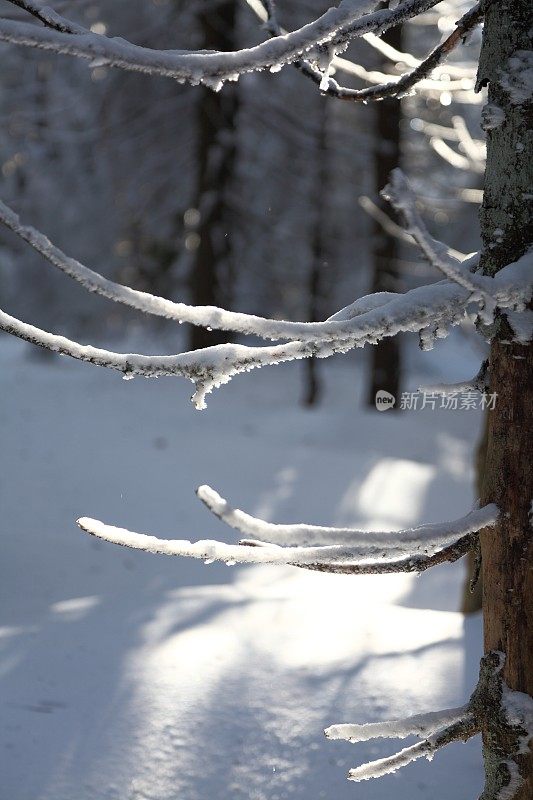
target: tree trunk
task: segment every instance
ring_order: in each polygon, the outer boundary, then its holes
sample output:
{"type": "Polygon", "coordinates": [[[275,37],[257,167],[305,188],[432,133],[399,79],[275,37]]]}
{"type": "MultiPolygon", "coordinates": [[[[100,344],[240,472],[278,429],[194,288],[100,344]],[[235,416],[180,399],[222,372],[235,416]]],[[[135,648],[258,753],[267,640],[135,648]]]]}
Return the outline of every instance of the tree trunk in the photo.
{"type": "MultiPolygon", "coordinates": [[[[466,561],[466,573],[461,606],[461,611],[466,614],[476,613],[482,609],[482,578],[480,574],[476,575],[478,571],[478,553],[471,551],[467,554],[466,561]],[[472,580],[476,581],[472,587],[472,580]]],[[[475,481],[476,497],[480,498],[483,491],[485,468],[487,454],[488,432],[488,414],[486,412],[479,441],[476,449],[475,464],[475,481]]]]}
{"type": "MultiPolygon", "coordinates": [[[[328,238],[326,214],[328,203],[327,123],[329,106],[326,98],[319,97],[320,103],[318,113],[319,117],[315,164],[316,168],[316,176],[312,233],[312,261],[308,279],[308,322],[320,321],[323,315],[321,306],[323,283],[321,279],[323,270],[327,268],[327,246],[328,238]]],[[[318,359],[312,357],[305,360],[306,382],[303,400],[304,405],[311,406],[318,403],[321,395],[322,389],[318,373],[318,359]]]]}
{"type": "MultiPolygon", "coordinates": [[[[497,650],[506,654],[501,677],[511,689],[533,695],[533,583],[531,567],[532,545],[530,513],[533,494],[533,467],[531,463],[533,395],[533,351],[531,343],[523,345],[511,341],[512,333],[505,317],[495,322],[490,357],[490,389],[498,393],[495,409],[490,412],[485,476],[481,503],[495,502],[503,513],[497,531],[483,533],[481,538],[483,581],[484,637],[485,652],[497,650]]],[[[488,151],[481,224],[484,249],[481,263],[485,274],[493,274],[522,255],[528,248],[528,234],[531,230],[531,211],[525,200],[531,190],[533,154],[532,149],[531,103],[520,90],[520,76],[507,77],[520,57],[508,61],[516,52],[529,50],[530,0],[509,0],[505,2],[485,2],[486,14],[478,83],[489,87],[489,110],[484,112],[488,151]],[[509,79],[516,88],[509,92],[509,79]]],[[[494,800],[518,768],[522,781],[515,792],[504,794],[516,800],[530,800],[533,795],[533,756],[531,752],[518,754],[507,732],[487,715],[483,733],[486,782],[483,800],[494,800]]]]}
{"type": "MultiPolygon", "coordinates": [[[[374,172],[376,201],[379,207],[389,215],[393,214],[388,203],[381,197],[380,192],[388,182],[392,170],[400,165],[401,157],[401,101],[394,99],[386,99],[375,104],[375,122],[376,144],[374,151],[374,172]]],[[[382,339],[376,346],[371,348],[371,373],[367,401],[368,405],[374,406],[376,393],[380,389],[390,392],[398,399],[394,409],[399,409],[400,376],[401,370],[399,336],[382,339]]],[[[384,231],[378,222],[374,220],[372,233],[373,249],[373,272],[371,292],[390,291],[397,291],[399,275],[399,244],[397,239],[384,231]]],[[[402,25],[388,30],[381,38],[396,49],[402,49],[402,25]]],[[[389,64],[386,58],[379,66],[384,70],[389,64]]],[[[389,3],[383,3],[384,8],[389,3]]]]}
{"type": "MultiPolygon", "coordinates": [[[[195,233],[188,239],[194,254],[190,277],[191,301],[194,305],[221,305],[227,307],[231,305],[231,289],[233,281],[232,248],[233,224],[229,193],[236,162],[236,121],[238,100],[236,84],[227,83],[220,92],[201,86],[198,110],[198,167],[195,205],[199,213],[199,220],[195,233]]],[[[203,36],[203,48],[214,50],[235,50],[236,0],[221,0],[217,3],[207,3],[200,14],[199,18],[203,36]]],[[[190,348],[195,349],[228,341],[228,332],[216,331],[212,332],[200,327],[191,327],[190,348]]]]}

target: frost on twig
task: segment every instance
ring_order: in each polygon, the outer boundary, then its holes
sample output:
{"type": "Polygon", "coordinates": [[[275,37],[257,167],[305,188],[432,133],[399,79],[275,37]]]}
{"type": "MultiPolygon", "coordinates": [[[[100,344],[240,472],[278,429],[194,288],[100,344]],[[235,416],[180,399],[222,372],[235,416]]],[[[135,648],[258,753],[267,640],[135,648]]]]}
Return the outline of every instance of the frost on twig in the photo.
{"type": "MultiPolygon", "coordinates": [[[[416,246],[414,239],[406,230],[395,222],[368,196],[363,195],[359,197],[359,204],[368,215],[378,223],[387,234],[407,244],[416,246]]],[[[449,255],[458,260],[463,261],[468,258],[467,254],[448,246],[448,251],[449,255]]]]}
{"type": "Polygon", "coordinates": [[[495,302],[488,292],[488,288],[483,279],[469,272],[447,253],[442,244],[431,237],[416,207],[416,197],[410,185],[402,171],[397,168],[392,171],[390,178],[390,184],[383,189],[382,196],[389,201],[405,221],[407,231],[411,234],[430,263],[434,266],[449,279],[457,283],[476,297],[482,296],[485,301],[490,300],[492,310],[495,306],[495,302]]]}
{"type": "MultiPolygon", "coordinates": [[[[107,525],[97,520],[86,518],[79,519],[78,524],[85,532],[112,543],[154,553],[215,561],[290,565],[308,569],[347,574],[421,571],[445,560],[456,560],[474,545],[480,530],[493,527],[498,519],[498,508],[493,504],[473,511],[455,522],[424,526],[411,530],[392,533],[377,533],[343,529],[339,533],[340,542],[335,540],[335,529],[315,528],[311,526],[281,526],[281,540],[288,527],[297,529],[298,533],[317,538],[326,530],[330,543],[310,546],[292,545],[281,546],[273,542],[258,540],[244,540],[238,546],[210,540],[193,542],[186,540],[167,540],[107,525]]],[[[227,515],[234,523],[236,515],[242,529],[264,536],[271,532],[271,526],[240,512],[234,513],[220,506],[225,502],[208,487],[201,487],[200,495],[223,521],[227,515]]],[[[294,537],[293,530],[289,535],[291,541],[294,537]]]]}
{"type": "Polygon", "coordinates": [[[394,772],[421,757],[432,758],[437,750],[454,741],[465,741],[483,730],[485,734],[486,759],[491,766],[487,771],[487,782],[482,796],[484,800],[511,800],[522,783],[521,770],[527,768],[526,759],[533,734],[533,699],[525,694],[510,690],[503,680],[501,674],[505,659],[504,653],[490,652],[481,659],[479,681],[468,703],[463,707],[413,716],[407,718],[383,722],[362,724],[340,724],[331,726],[324,731],[327,738],[360,742],[378,738],[405,738],[413,734],[424,740],[392,755],[360,766],[349,771],[348,780],[360,781],[378,777],[394,772]],[[491,750],[491,741],[511,741],[511,746],[505,755],[491,750]],[[498,728],[499,736],[493,736],[498,728]]]}
{"type": "Polygon", "coordinates": [[[61,32],[72,34],[88,33],[87,29],[82,27],[76,23],[70,22],[58,14],[52,9],[39,3],[33,2],[33,0],[7,0],[14,5],[33,16],[45,25],[45,26],[61,32]]]}
{"type": "MultiPolygon", "coordinates": [[[[294,66],[319,86],[321,93],[344,101],[361,102],[381,100],[387,97],[404,97],[417,85],[454,91],[465,89],[465,79],[449,81],[446,86],[441,82],[431,82],[428,78],[445,60],[449,54],[482,19],[483,13],[479,2],[458,21],[453,32],[421,61],[414,59],[409,64],[415,68],[400,76],[387,81],[390,76],[368,72],[358,65],[337,57],[333,48],[323,67],[308,51],[305,58],[294,62],[294,66]],[[359,78],[377,84],[363,89],[354,89],[339,85],[329,74],[329,63],[335,68],[354,74],[359,78]]],[[[273,37],[286,34],[277,21],[273,4],[264,0],[245,0],[259,18],[266,23],[267,30],[273,37]]]]}

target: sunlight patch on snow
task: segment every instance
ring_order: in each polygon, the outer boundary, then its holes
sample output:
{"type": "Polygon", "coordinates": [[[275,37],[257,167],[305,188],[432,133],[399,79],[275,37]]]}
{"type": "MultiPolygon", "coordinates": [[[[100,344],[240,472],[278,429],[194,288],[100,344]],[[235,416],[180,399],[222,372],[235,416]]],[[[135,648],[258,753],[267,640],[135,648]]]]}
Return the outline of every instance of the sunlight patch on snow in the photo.
{"type": "MultiPolygon", "coordinates": [[[[176,404],[174,387],[126,384],[94,371],[26,360],[14,358],[10,347],[0,347],[0,358],[13,388],[5,420],[19,419],[18,430],[6,423],[3,435],[18,490],[6,497],[6,524],[16,532],[14,558],[26,558],[25,546],[34,548],[36,568],[21,572],[18,593],[4,588],[7,629],[0,628],[6,692],[22,703],[41,701],[43,681],[59,681],[53,696],[68,706],[39,716],[20,706],[5,706],[6,725],[0,741],[6,760],[2,775],[11,800],[37,796],[43,800],[222,798],[274,800],[275,796],[352,798],[354,787],[343,780],[351,761],[341,766],[320,732],[332,722],[378,720],[463,703],[471,686],[465,685],[463,616],[445,612],[397,605],[423,584],[430,603],[442,603],[451,590],[432,570],[421,577],[320,575],[287,566],[224,567],[138,554],[109,546],[92,549],[72,528],[76,510],[173,536],[218,536],[224,528],[194,504],[193,487],[205,481],[224,490],[247,510],[277,522],[338,523],[385,530],[441,519],[466,513],[470,501],[467,458],[476,432],[458,414],[437,415],[418,440],[408,419],[389,426],[359,410],[343,388],[349,372],[324,365],[333,399],[306,416],[293,410],[285,397],[297,397],[297,375],[255,373],[197,424],[184,404],[176,404]],[[37,511],[27,503],[27,485],[39,485],[51,510],[44,528],[31,524],[37,511]],[[75,609],[64,605],[93,595],[101,598],[100,606],[75,609]],[[149,444],[164,433],[170,446],[162,452],[149,444]],[[36,757],[33,771],[24,768],[30,742],[36,757]],[[65,625],[74,613],[86,614],[79,628],[65,625]],[[441,433],[451,438],[444,460],[441,433]],[[433,490],[444,480],[445,500],[433,490]],[[253,439],[243,430],[243,422],[254,427],[253,439]],[[42,408],[50,415],[43,429],[42,408]],[[158,413],[145,415],[152,402],[158,413]]],[[[424,785],[423,765],[397,777],[398,797],[443,799],[447,793],[424,785]]],[[[469,796],[476,796],[481,773],[474,771],[462,747],[452,752],[452,769],[462,769],[469,796]]]]}
{"type": "Polygon", "coordinates": [[[369,528],[398,527],[413,523],[418,517],[428,485],[435,476],[436,468],[432,465],[401,459],[383,458],[371,470],[361,486],[358,493],[352,491],[351,486],[341,500],[340,513],[344,516],[355,513],[366,515],[366,524],[369,528]]]}
{"type": "Polygon", "coordinates": [[[66,617],[70,620],[79,620],[91,610],[101,603],[101,599],[97,596],[87,596],[83,597],[78,597],[56,602],[50,606],[50,611],[55,614],[61,615],[66,617]]]}
{"type": "Polygon", "coordinates": [[[0,626],[0,640],[7,640],[13,637],[28,633],[34,631],[35,629],[34,627],[26,626],[0,626]]]}
{"type": "MultiPolygon", "coordinates": [[[[420,519],[420,514],[428,487],[436,474],[436,466],[403,459],[383,458],[372,467],[361,484],[357,478],[347,488],[340,502],[336,520],[337,524],[352,524],[356,520],[363,530],[392,530],[415,523],[420,519]]],[[[380,604],[397,601],[407,593],[417,578],[408,574],[393,574],[385,576],[361,576],[361,587],[365,591],[366,602],[380,604]]]]}

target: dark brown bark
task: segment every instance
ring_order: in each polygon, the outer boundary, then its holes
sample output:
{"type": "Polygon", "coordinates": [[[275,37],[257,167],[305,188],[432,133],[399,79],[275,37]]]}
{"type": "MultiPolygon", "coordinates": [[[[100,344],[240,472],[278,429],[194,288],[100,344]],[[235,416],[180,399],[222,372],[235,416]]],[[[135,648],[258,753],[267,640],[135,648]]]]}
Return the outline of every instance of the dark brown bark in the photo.
{"type": "MultiPolygon", "coordinates": [[[[475,551],[468,552],[466,559],[466,573],[461,606],[461,611],[466,614],[476,613],[482,609],[482,577],[478,570],[478,563],[479,555],[477,547],[475,551]]],[[[486,414],[475,455],[475,478],[476,498],[480,498],[483,491],[484,478],[488,439],[488,414],[486,414]]]]}
{"type": "MultiPolygon", "coordinates": [[[[533,440],[533,350],[531,344],[523,345],[511,341],[512,333],[505,318],[499,318],[494,325],[489,370],[491,390],[499,393],[495,407],[490,413],[485,474],[481,502],[495,502],[503,513],[497,531],[482,533],[484,636],[485,653],[495,649],[506,654],[502,678],[511,689],[533,695],[533,596],[531,514],[533,494],[533,466],[531,460],[533,440]]],[[[478,83],[489,87],[489,103],[502,110],[500,124],[487,130],[487,167],[481,221],[484,249],[481,263],[485,274],[493,274],[525,253],[531,237],[531,209],[524,200],[533,180],[532,163],[531,101],[522,101],[505,88],[505,75],[509,69],[509,58],[518,51],[529,49],[528,33],[531,25],[530,0],[514,0],[510,2],[485,2],[486,16],[478,83]]],[[[486,777],[484,800],[493,800],[510,779],[508,761],[515,761],[523,782],[513,795],[514,800],[529,800],[533,795],[533,755],[514,753],[508,736],[488,717],[483,730],[486,777]]]]}
{"type": "MultiPolygon", "coordinates": [[[[231,305],[231,289],[233,281],[232,250],[233,222],[229,194],[236,162],[236,120],[238,104],[237,84],[227,83],[220,92],[201,86],[198,109],[198,167],[195,205],[199,212],[199,223],[190,241],[195,249],[190,277],[191,301],[193,305],[220,305],[226,307],[231,305]]],[[[235,50],[236,0],[220,0],[220,3],[205,3],[206,9],[200,13],[199,19],[203,35],[203,48],[217,50],[235,50]]],[[[228,341],[228,334],[220,331],[208,331],[199,327],[191,327],[190,348],[195,349],[228,341]]]]}
{"type": "MultiPolygon", "coordinates": [[[[375,105],[375,124],[376,144],[374,152],[375,203],[390,216],[395,213],[381,196],[380,192],[387,185],[391,171],[400,165],[401,155],[401,102],[396,99],[384,99],[375,105]]],[[[370,381],[367,399],[369,405],[374,406],[377,390],[385,390],[399,398],[401,369],[400,356],[400,345],[398,337],[386,337],[371,349],[370,381]]],[[[373,271],[371,292],[388,291],[397,291],[399,276],[399,244],[397,239],[385,232],[378,222],[374,221],[372,234],[373,238],[373,271]]],[[[402,49],[402,26],[387,31],[381,39],[398,49],[402,49]]],[[[381,68],[385,68],[389,62],[381,63],[381,68]]],[[[399,409],[399,399],[393,408],[399,409]]]]}

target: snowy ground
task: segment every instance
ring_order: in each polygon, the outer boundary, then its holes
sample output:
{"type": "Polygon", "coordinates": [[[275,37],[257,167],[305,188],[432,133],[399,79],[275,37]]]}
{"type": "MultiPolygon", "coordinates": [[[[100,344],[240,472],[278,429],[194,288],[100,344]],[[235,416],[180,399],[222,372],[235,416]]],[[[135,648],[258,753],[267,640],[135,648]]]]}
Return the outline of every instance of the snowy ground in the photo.
{"type": "MultiPolygon", "coordinates": [[[[232,539],[232,533],[209,515],[194,495],[195,486],[207,482],[239,507],[270,520],[389,528],[462,516],[472,505],[471,453],[480,422],[476,411],[366,412],[356,403],[358,371],[349,357],[327,366],[328,394],[319,409],[305,412],[298,405],[300,369],[296,364],[239,377],[211,398],[206,412],[195,412],[187,400],[191,385],[180,380],[129,381],[88,365],[29,357],[27,347],[0,339],[2,476],[0,486],[2,550],[0,588],[0,800],[348,800],[406,799],[471,800],[483,781],[478,741],[448,747],[430,763],[421,760],[393,776],[357,785],[344,780],[348,768],[406,745],[390,741],[353,745],[325,740],[321,729],[334,722],[379,720],[463,703],[475,683],[480,647],[480,621],[457,614],[463,564],[442,567],[416,576],[327,576],[288,568],[211,565],[127,551],[84,536],[73,523],[81,515],[167,537],[232,539]]],[[[465,378],[475,371],[471,360],[457,366],[453,342],[440,347],[459,372],[447,378],[465,378]]]]}

